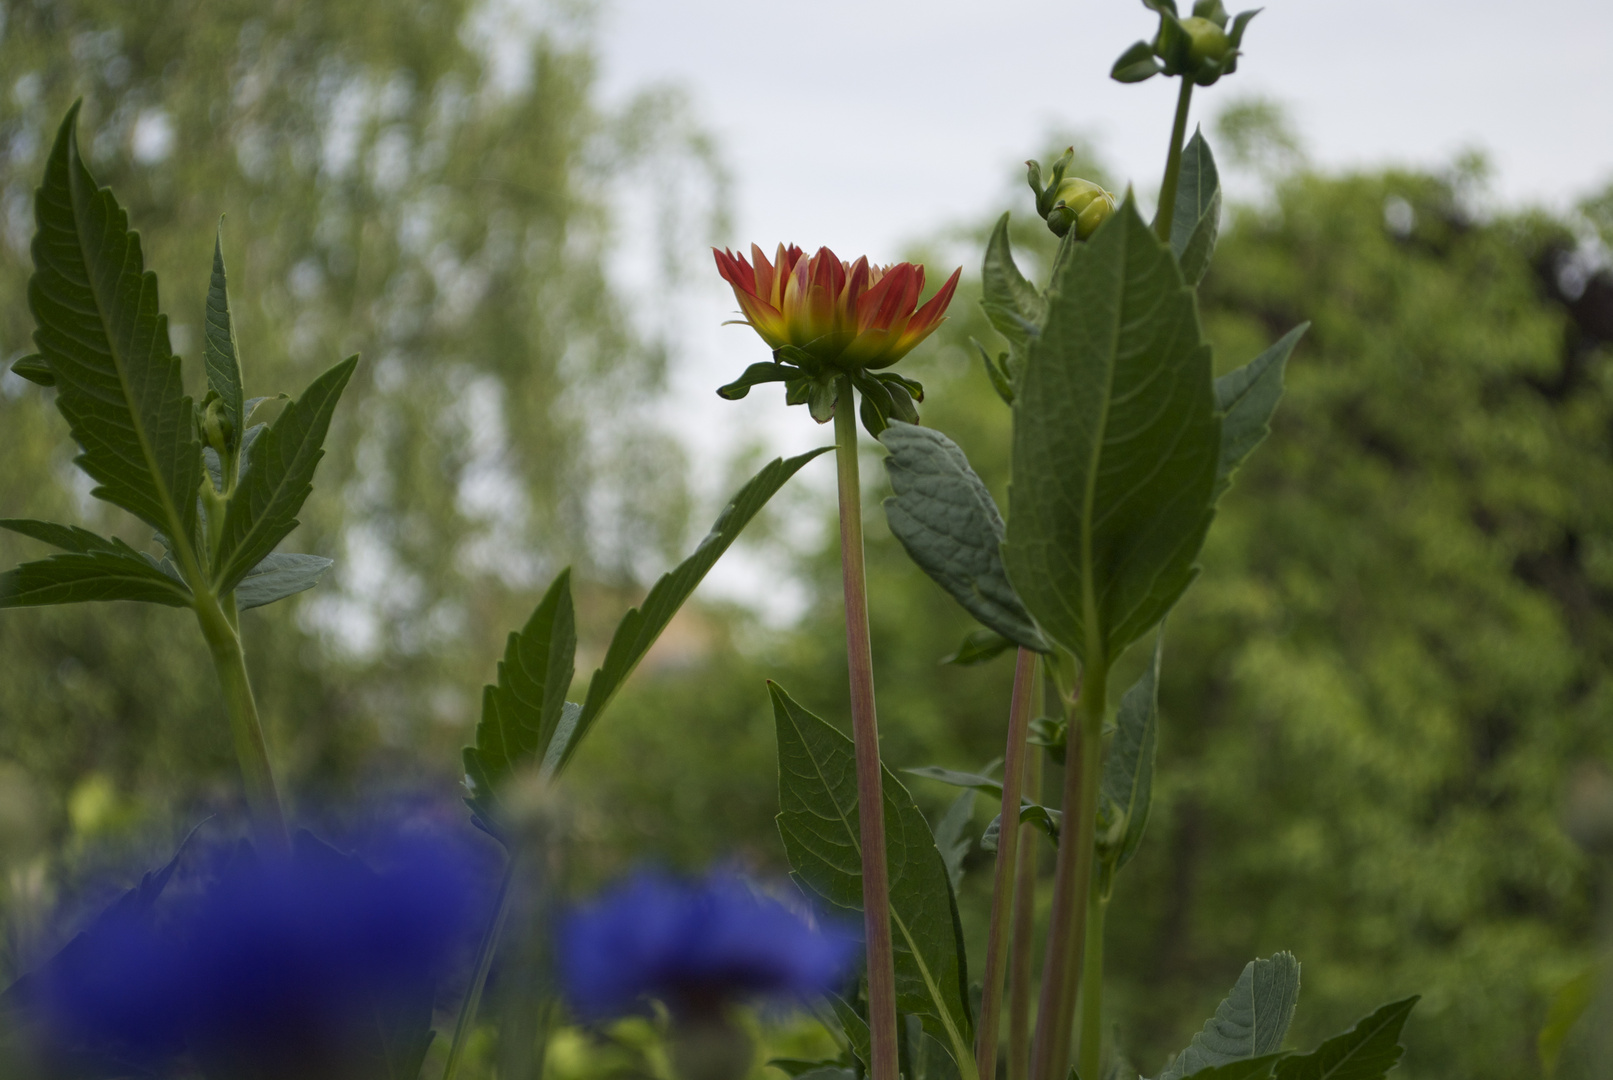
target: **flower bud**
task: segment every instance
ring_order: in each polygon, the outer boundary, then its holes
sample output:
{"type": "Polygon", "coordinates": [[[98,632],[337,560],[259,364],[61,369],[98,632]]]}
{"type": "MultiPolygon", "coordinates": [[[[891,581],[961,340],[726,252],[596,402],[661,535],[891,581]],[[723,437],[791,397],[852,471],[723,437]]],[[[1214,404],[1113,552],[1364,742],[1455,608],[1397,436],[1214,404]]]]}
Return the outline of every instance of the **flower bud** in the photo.
{"type": "Polygon", "coordinates": [[[1207,64],[1218,64],[1224,60],[1232,46],[1224,29],[1209,19],[1196,16],[1181,20],[1181,25],[1188,38],[1188,54],[1195,67],[1202,67],[1207,64]]]}
{"type": "Polygon", "coordinates": [[[214,393],[210,393],[204,404],[201,426],[201,433],[206,444],[224,457],[234,448],[236,431],[233,424],[225,411],[223,401],[214,393]]]}
{"type": "Polygon", "coordinates": [[[1078,240],[1087,240],[1118,206],[1115,197],[1099,185],[1081,178],[1069,178],[1061,181],[1052,195],[1052,205],[1046,216],[1048,226],[1056,235],[1063,236],[1074,226],[1078,240]]]}

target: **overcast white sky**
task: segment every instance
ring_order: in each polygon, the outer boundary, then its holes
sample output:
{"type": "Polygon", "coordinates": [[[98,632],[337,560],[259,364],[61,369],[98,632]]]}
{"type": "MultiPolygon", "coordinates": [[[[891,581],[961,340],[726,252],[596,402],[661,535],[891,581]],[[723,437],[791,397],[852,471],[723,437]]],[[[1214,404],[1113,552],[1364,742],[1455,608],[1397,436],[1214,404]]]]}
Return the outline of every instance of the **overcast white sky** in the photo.
{"type": "MultiPolygon", "coordinates": [[[[647,83],[670,80],[687,88],[700,121],[716,134],[735,181],[732,246],[792,241],[887,262],[937,227],[1005,209],[1028,212],[1025,194],[1009,186],[1015,164],[1039,152],[1049,132],[1087,133],[1120,177],[1148,193],[1157,185],[1175,92],[1174,79],[1123,87],[1107,78],[1111,62],[1131,42],[1152,35],[1158,19],[1135,0],[606,0],[599,32],[604,98],[618,102],[647,83]]],[[[1605,0],[1468,0],[1270,0],[1248,30],[1239,72],[1195,96],[1195,120],[1213,116],[1221,102],[1261,94],[1286,105],[1314,162],[1340,168],[1400,163],[1440,166],[1467,148],[1484,150],[1494,166],[1493,195],[1503,203],[1538,202],[1561,207],[1613,180],[1613,9],[1605,0]]],[[[816,444],[811,424],[764,391],[737,405],[718,402],[711,390],[762,354],[749,330],[717,327],[735,308],[714,275],[680,302],[675,410],[699,462],[714,462],[739,439],[759,437],[783,449],[816,444]]]]}

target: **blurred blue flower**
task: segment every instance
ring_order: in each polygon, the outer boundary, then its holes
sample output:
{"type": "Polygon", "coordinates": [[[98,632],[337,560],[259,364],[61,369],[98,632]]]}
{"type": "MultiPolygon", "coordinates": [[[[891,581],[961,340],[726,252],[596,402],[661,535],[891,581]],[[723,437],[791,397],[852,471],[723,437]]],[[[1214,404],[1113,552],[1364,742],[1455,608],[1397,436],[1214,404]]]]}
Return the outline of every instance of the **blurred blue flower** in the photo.
{"type": "Polygon", "coordinates": [[[77,1059],[85,1055],[149,1066],[188,1051],[207,1073],[238,1077],[389,1077],[391,1065],[425,1053],[436,989],[478,913],[478,881],[460,850],[443,843],[418,841],[396,846],[379,872],[303,833],[289,861],[260,860],[243,844],[217,879],[193,894],[157,904],[173,865],[122,898],[56,957],[6,994],[38,1019],[48,1053],[77,1059]]]}
{"type": "Polygon", "coordinates": [[[583,1019],[599,1020],[643,1010],[645,999],[659,999],[677,1014],[687,1015],[718,1010],[725,1002],[743,999],[791,1000],[835,990],[847,976],[860,948],[855,937],[836,928],[817,929],[774,900],[759,895],[741,878],[721,872],[699,882],[684,882],[656,873],[642,873],[589,905],[573,911],[562,923],[558,951],[560,970],[572,1006],[583,1019]]]}

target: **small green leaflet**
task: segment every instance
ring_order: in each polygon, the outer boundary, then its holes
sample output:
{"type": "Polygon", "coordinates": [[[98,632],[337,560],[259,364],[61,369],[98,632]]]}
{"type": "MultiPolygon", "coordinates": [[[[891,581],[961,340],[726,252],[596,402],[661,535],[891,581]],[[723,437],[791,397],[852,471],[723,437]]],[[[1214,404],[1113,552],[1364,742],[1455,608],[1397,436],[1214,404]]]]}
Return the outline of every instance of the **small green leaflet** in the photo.
{"type": "MultiPolygon", "coordinates": [[[[1009,342],[1010,349],[1005,364],[997,370],[1006,377],[1007,386],[997,385],[998,393],[1010,399],[1023,371],[1030,340],[1046,320],[1047,302],[1039,291],[1023,277],[1014,261],[1008,234],[1009,214],[1004,213],[993,228],[986,250],[982,271],[982,296],[980,304],[992,326],[1009,342]]],[[[990,373],[994,362],[982,347],[990,373]]],[[[994,386],[998,383],[999,373],[992,373],[994,386]]]]}
{"type": "Polygon", "coordinates": [[[1222,433],[1215,486],[1212,498],[1217,501],[1229,486],[1236,470],[1269,434],[1271,419],[1281,398],[1286,361],[1309,326],[1308,322],[1298,326],[1247,364],[1216,379],[1214,385],[1217,410],[1222,413],[1222,433]]]}
{"type": "Polygon", "coordinates": [[[1112,876],[1131,859],[1140,843],[1148,819],[1158,726],[1158,683],[1164,636],[1162,627],[1157,638],[1151,662],[1141,677],[1123,696],[1117,715],[1115,736],[1104,762],[1101,786],[1104,804],[1118,829],[1118,836],[1106,837],[1100,824],[1098,854],[1105,864],[1106,885],[1112,883],[1112,876]]]}
{"type": "Polygon", "coordinates": [[[44,387],[54,387],[56,383],[54,373],[42,355],[34,354],[23,357],[12,364],[11,371],[19,377],[44,387]]]}
{"type": "Polygon", "coordinates": [[[1007,579],[1000,551],[1005,528],[995,502],[959,447],[936,430],[893,420],[879,438],[890,452],[884,461],[895,495],[883,501],[890,528],[916,564],[984,625],[1021,646],[1044,653],[1051,649],[1007,579]]]}
{"type": "Polygon", "coordinates": [[[1198,130],[1183,150],[1177,196],[1173,213],[1170,243],[1173,253],[1177,256],[1184,278],[1189,285],[1196,286],[1207,271],[1218,236],[1221,195],[1218,172],[1208,144],[1198,130]]]}
{"type": "Polygon", "coordinates": [[[655,583],[641,606],[630,610],[618,624],[601,667],[595,671],[573,733],[555,765],[555,772],[567,765],[580,741],[686,600],[753,517],[802,466],[834,447],[823,447],[789,459],[775,459],[754,476],[725,507],[691,556],[655,583]]]}
{"type": "Polygon", "coordinates": [[[240,438],[246,417],[243,384],[235,333],[229,309],[226,272],[222,251],[222,218],[216,234],[213,264],[204,317],[204,362],[209,388],[220,396],[224,412],[236,439],[240,438]]]}
{"type": "Polygon", "coordinates": [[[1162,618],[1196,575],[1195,561],[1210,522],[1222,423],[1215,409],[1210,352],[1199,327],[1195,300],[1170,253],[1138,215],[1130,199],[1087,242],[1075,245],[1053,280],[1046,326],[1030,346],[1030,358],[1016,397],[1009,521],[1002,556],[1009,580],[1042,631],[1086,663],[1107,665],[1162,618]]]}
{"type": "Polygon", "coordinates": [[[505,657],[498,665],[496,685],[484,687],[482,715],[477,727],[475,746],[464,748],[463,759],[469,793],[467,802],[481,824],[493,835],[504,839],[497,789],[517,770],[542,762],[562,721],[566,705],[565,696],[573,680],[575,647],[577,640],[569,568],[556,577],[521,631],[508,635],[505,657]]]}
{"type": "Polygon", "coordinates": [[[35,270],[29,282],[29,301],[36,323],[35,342],[57,388],[57,404],[82,452],[75,462],[99,484],[92,494],[125,509],[188,548],[195,545],[198,490],[204,476],[191,399],[184,394],[179,361],[170,348],[166,316],[160,314],[156,274],[145,270],[139,236],[128,228],[127,216],[108,189],[100,189],[79,156],[75,131],[79,105],[74,104],[61,125],[35,200],[36,231],[31,248],[35,270]]]}
{"type": "Polygon", "coordinates": [[[192,594],[182,582],[162,569],[157,561],[115,538],[107,539],[77,527],[23,519],[0,520],[0,528],[51,544],[65,552],[0,573],[0,608],[59,605],[86,602],[125,600],[148,602],[175,607],[189,606],[192,594]]]}
{"type": "Polygon", "coordinates": [[[1403,1052],[1398,1040],[1405,1023],[1420,997],[1415,996],[1380,1007],[1370,1016],[1358,1022],[1351,1031],[1326,1040],[1312,1053],[1286,1058],[1277,1065],[1276,1080],[1382,1080],[1398,1062],[1403,1052]]]}
{"type": "Polygon", "coordinates": [[[1290,952],[1280,952],[1268,959],[1258,959],[1248,963],[1226,999],[1219,1004],[1215,1014],[1162,1074],[1158,1080],[1180,1080],[1210,1066],[1272,1054],[1279,1050],[1293,1016],[1300,987],[1300,964],[1290,952]]]}
{"type": "Polygon", "coordinates": [[[214,574],[214,586],[220,594],[230,591],[299,524],[296,516],[312,489],[313,474],[324,452],[323,443],[337,403],[359,360],[355,355],[339,363],[314,380],[300,398],[288,405],[261,436],[255,438],[248,452],[242,477],[226,513],[214,574]]]}
{"type": "Polygon", "coordinates": [[[1013,642],[992,630],[981,628],[968,634],[955,652],[941,659],[940,663],[945,665],[972,666],[986,662],[1016,647],[1013,642]]]}
{"type": "MultiPolygon", "coordinates": [[[[900,781],[887,770],[882,771],[898,1009],[924,1017],[926,1029],[944,1041],[958,1061],[971,1061],[973,1025],[967,1002],[967,971],[961,931],[946,866],[923,816],[900,781]]],[[[798,881],[829,904],[848,910],[862,910],[861,854],[854,747],[848,737],[797,704],[777,685],[769,682],[778,737],[780,811],[777,821],[788,859],[798,881]]]]}
{"type": "Polygon", "coordinates": [[[264,606],[312,588],[320,581],[333,564],[331,559],[313,555],[289,553],[271,553],[247,574],[236,587],[235,596],[238,610],[243,611],[264,606]]]}

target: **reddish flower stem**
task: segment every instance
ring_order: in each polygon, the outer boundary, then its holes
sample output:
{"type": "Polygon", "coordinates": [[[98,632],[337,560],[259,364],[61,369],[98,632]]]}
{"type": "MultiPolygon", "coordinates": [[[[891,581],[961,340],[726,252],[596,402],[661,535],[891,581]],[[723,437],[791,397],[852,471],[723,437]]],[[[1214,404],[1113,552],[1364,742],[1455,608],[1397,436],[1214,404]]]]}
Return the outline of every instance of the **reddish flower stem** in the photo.
{"type": "Polygon", "coordinates": [[[882,783],[868,618],[857,438],[857,415],[850,378],[841,378],[835,415],[841,547],[851,707],[857,779],[871,1048],[870,1074],[873,1080],[898,1080],[898,1041],[882,783]]]}
{"type": "Polygon", "coordinates": [[[994,1080],[997,1056],[1002,993],[1008,950],[1008,931],[1014,904],[1015,876],[1020,835],[1019,818],[1028,745],[1026,739],[1037,685],[1038,655],[1022,647],[1018,651],[1011,701],[1005,755],[999,838],[987,946],[985,979],[976,1036],[976,1064],[980,1080],[994,1080]]]}
{"type": "Polygon", "coordinates": [[[1084,683],[1076,699],[1067,700],[1069,730],[1062,806],[1064,814],[1055,869],[1053,908],[1043,966],[1042,989],[1033,1051],[1032,1080],[1065,1080],[1069,1069],[1072,1028],[1086,936],[1087,911],[1095,862],[1094,838],[1101,771],[1101,735],[1106,696],[1106,667],[1091,663],[1083,673],[1084,683]]]}
{"type": "MultiPolygon", "coordinates": [[[[1038,850],[1034,824],[1019,826],[1020,840],[1017,863],[1017,882],[1015,887],[1009,998],[1009,1042],[1007,1058],[1007,1080],[1028,1080],[1031,1042],[1031,1010],[1038,850]]],[[[1028,746],[1024,772],[1023,790],[1033,799],[1041,799],[1043,753],[1028,746]]]]}

